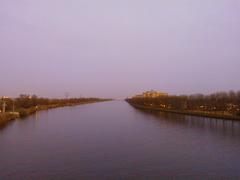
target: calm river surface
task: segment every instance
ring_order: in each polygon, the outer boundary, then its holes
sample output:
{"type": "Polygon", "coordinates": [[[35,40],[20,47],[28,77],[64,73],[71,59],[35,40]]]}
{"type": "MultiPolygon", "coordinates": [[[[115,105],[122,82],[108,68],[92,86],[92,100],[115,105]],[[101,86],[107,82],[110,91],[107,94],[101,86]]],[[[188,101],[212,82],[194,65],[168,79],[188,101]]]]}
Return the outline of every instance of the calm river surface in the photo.
{"type": "Polygon", "coordinates": [[[108,102],[61,108],[40,112],[23,120],[16,120],[4,128],[0,129],[0,179],[159,179],[159,177],[166,177],[170,178],[175,177],[183,178],[210,177],[235,178],[240,177],[240,123],[235,121],[218,120],[206,118],[160,113],[144,112],[133,108],[124,101],[113,101],[108,102]]]}

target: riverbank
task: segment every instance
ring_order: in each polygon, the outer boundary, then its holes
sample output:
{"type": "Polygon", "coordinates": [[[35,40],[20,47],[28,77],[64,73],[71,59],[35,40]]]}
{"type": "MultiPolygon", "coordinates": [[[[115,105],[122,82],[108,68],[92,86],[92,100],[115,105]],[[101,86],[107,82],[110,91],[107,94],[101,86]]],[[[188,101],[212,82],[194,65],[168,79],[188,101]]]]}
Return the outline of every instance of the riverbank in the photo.
{"type": "Polygon", "coordinates": [[[95,103],[107,101],[105,100],[100,100],[96,101],[82,102],[77,103],[73,103],[59,104],[43,105],[27,108],[22,108],[18,110],[14,113],[9,112],[2,114],[0,112],[0,126],[4,126],[5,125],[11,121],[16,119],[19,118],[23,118],[35,113],[39,111],[47,110],[55,108],[65,107],[70,106],[75,106],[79,105],[95,103]]]}
{"type": "Polygon", "coordinates": [[[102,101],[92,101],[90,102],[73,103],[59,104],[43,105],[38,106],[25,109],[24,108],[20,109],[19,109],[18,113],[19,111],[19,116],[21,117],[25,117],[29,115],[33,114],[38,111],[48,110],[50,109],[69,106],[74,106],[86,104],[101,102],[104,102],[102,101]]]}
{"type": "Polygon", "coordinates": [[[5,114],[0,114],[0,126],[2,126],[15,119],[20,117],[19,114],[20,113],[3,113],[5,114]]]}
{"type": "Polygon", "coordinates": [[[130,105],[138,109],[146,110],[150,110],[164,112],[179,114],[195,116],[205,117],[212,118],[221,119],[232,120],[236,120],[240,121],[240,116],[229,115],[225,114],[220,114],[212,112],[200,111],[194,111],[180,110],[182,111],[175,110],[171,110],[157,107],[151,106],[145,106],[132,103],[128,101],[127,101],[130,105]]]}

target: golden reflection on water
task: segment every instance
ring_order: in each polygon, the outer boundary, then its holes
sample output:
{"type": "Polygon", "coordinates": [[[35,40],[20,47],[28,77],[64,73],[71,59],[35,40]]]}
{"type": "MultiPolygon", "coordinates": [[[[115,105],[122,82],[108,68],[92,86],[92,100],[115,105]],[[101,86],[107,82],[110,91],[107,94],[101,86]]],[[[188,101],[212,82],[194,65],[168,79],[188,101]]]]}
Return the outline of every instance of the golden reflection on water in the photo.
{"type": "Polygon", "coordinates": [[[240,135],[240,122],[233,120],[218,119],[205,117],[192,116],[179,114],[163,112],[159,112],[148,110],[139,110],[140,112],[153,116],[157,119],[162,122],[165,121],[165,123],[180,125],[187,127],[192,128],[198,129],[204,131],[210,131],[212,132],[221,134],[225,136],[229,136],[234,137],[234,136],[239,137],[240,135]]]}

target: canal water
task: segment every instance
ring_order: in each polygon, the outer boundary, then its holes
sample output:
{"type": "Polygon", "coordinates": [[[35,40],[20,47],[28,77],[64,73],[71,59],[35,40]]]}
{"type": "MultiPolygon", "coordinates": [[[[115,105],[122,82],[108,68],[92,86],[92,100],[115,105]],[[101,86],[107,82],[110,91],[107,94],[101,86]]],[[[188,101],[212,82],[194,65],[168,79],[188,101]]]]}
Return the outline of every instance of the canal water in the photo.
{"type": "Polygon", "coordinates": [[[141,111],[132,107],[123,101],[107,102],[54,109],[47,111],[43,111],[24,119],[15,121],[0,130],[0,179],[145,179],[174,178],[195,178],[199,177],[206,178],[240,178],[240,122],[188,116],[172,114],[141,111]]]}

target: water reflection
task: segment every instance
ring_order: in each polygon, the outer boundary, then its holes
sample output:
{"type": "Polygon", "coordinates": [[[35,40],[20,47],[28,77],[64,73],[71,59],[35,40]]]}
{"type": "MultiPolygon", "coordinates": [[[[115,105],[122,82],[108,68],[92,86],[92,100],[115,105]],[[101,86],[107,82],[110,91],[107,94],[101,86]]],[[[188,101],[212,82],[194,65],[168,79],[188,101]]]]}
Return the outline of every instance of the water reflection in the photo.
{"type": "Polygon", "coordinates": [[[179,114],[170,113],[164,112],[160,112],[148,110],[142,110],[138,109],[141,113],[146,114],[153,116],[161,123],[164,121],[166,123],[184,126],[184,127],[188,128],[192,128],[208,132],[214,133],[218,133],[219,135],[239,138],[240,136],[240,123],[239,121],[231,120],[219,119],[203,117],[192,116],[179,114]]]}
{"type": "Polygon", "coordinates": [[[120,179],[140,179],[163,179],[163,176],[171,177],[175,176],[196,177],[200,175],[204,177],[233,177],[240,175],[239,163],[240,141],[239,122],[196,117],[165,113],[146,111],[140,111],[123,102],[104,102],[104,103],[66,108],[53,109],[49,111],[42,111],[20,120],[13,121],[13,123],[0,132],[0,177],[6,179],[27,179],[31,176],[31,179],[120,179]]]}
{"type": "Polygon", "coordinates": [[[1,132],[1,131],[9,126],[13,123],[13,121],[9,121],[11,122],[4,123],[0,125],[0,134],[1,132]]]}

